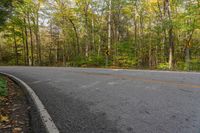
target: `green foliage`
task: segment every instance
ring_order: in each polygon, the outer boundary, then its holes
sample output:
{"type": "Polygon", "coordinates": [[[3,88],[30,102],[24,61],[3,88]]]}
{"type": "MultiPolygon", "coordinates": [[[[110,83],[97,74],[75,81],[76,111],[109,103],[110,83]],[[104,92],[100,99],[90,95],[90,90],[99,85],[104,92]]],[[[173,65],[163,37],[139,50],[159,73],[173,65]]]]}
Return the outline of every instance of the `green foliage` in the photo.
{"type": "Polygon", "coordinates": [[[191,60],[190,65],[190,70],[196,71],[200,71],[200,59],[194,59],[196,60],[191,60]]]}
{"type": "Polygon", "coordinates": [[[133,47],[133,43],[130,39],[129,41],[122,41],[118,43],[116,43],[115,47],[117,48],[115,48],[117,51],[117,55],[114,55],[113,57],[113,61],[114,61],[113,65],[120,67],[126,68],[130,67],[132,68],[136,66],[137,62],[137,58],[133,56],[135,54],[133,54],[134,52],[133,47]]]}
{"type": "Polygon", "coordinates": [[[169,68],[169,63],[160,63],[157,67],[158,69],[163,70],[168,70],[169,68]]]}
{"type": "Polygon", "coordinates": [[[99,55],[99,57],[97,54],[94,54],[90,55],[88,60],[86,62],[87,66],[97,66],[95,67],[99,66],[103,66],[102,65],[104,66],[105,60],[103,56],[99,55]]]}
{"type": "Polygon", "coordinates": [[[137,63],[136,59],[130,58],[131,57],[126,55],[122,55],[120,56],[116,56],[115,61],[116,59],[116,66],[122,67],[125,68],[130,68],[128,67],[134,68],[135,67],[137,63]]]}
{"type": "Polygon", "coordinates": [[[183,70],[181,71],[185,70],[188,70],[188,68],[186,68],[186,63],[182,61],[178,61],[180,62],[177,62],[176,69],[179,70],[183,70]]]}
{"type": "Polygon", "coordinates": [[[5,79],[0,75],[0,96],[7,96],[7,92],[8,94],[7,89],[7,83],[5,79]]]}
{"type": "Polygon", "coordinates": [[[91,54],[87,59],[81,57],[77,57],[67,65],[71,66],[86,67],[91,67],[104,66],[105,60],[103,56],[99,55],[99,56],[95,54],[91,54]]]}
{"type": "Polygon", "coordinates": [[[192,59],[191,61],[187,63],[179,61],[180,62],[177,62],[176,66],[176,70],[187,71],[200,71],[200,60],[198,59],[192,59]]]}
{"type": "Polygon", "coordinates": [[[75,57],[72,61],[70,61],[67,63],[69,67],[70,66],[76,66],[77,67],[86,66],[86,62],[85,58],[83,58],[79,56],[75,57]]]}
{"type": "Polygon", "coordinates": [[[13,4],[15,2],[19,2],[21,4],[23,0],[13,0],[15,1],[11,0],[0,0],[0,27],[3,26],[6,22],[12,15],[13,10],[15,10],[15,8],[13,4]]]}
{"type": "Polygon", "coordinates": [[[4,23],[3,31],[0,37],[0,62],[4,64],[11,65],[17,64],[22,65],[30,65],[29,62],[33,62],[33,65],[64,66],[93,67],[105,67],[106,57],[105,52],[109,49],[108,66],[130,68],[145,68],[166,70],[173,65],[175,70],[199,70],[200,42],[199,36],[200,32],[199,0],[185,1],[177,0],[168,1],[170,8],[164,7],[163,1],[155,0],[108,0],[58,0],[54,1],[50,0],[25,0],[21,3],[16,0],[0,0],[0,12],[8,6],[8,12],[0,14],[0,22],[4,23]],[[172,47],[173,58],[169,65],[170,44],[175,45],[172,47]],[[185,60],[186,53],[185,52],[188,47],[190,54],[186,56],[193,60],[185,60]],[[11,4],[14,10],[10,11],[11,4]],[[111,37],[107,35],[111,32],[111,37]],[[108,21],[111,16],[111,22],[108,21]]]}
{"type": "Polygon", "coordinates": [[[117,46],[118,52],[124,54],[125,54],[127,55],[132,54],[133,50],[133,43],[130,39],[129,41],[123,41],[116,44],[117,46]]]}
{"type": "Polygon", "coordinates": [[[8,17],[11,13],[12,9],[12,0],[1,0],[0,3],[0,26],[4,25],[4,24],[8,17]]]}

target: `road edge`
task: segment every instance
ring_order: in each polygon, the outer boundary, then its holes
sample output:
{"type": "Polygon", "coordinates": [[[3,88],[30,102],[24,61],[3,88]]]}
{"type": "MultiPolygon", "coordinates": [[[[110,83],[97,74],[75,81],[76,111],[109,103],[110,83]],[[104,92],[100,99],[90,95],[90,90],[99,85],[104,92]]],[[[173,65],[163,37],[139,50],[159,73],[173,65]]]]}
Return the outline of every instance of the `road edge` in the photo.
{"type": "Polygon", "coordinates": [[[47,133],[59,133],[59,131],[52,119],[48,112],[45,108],[45,107],[39,98],[30,86],[29,86],[23,81],[17,77],[16,77],[13,75],[7,73],[1,72],[0,73],[0,74],[4,75],[18,83],[21,87],[23,87],[28,94],[35,105],[43,124],[47,133]]]}

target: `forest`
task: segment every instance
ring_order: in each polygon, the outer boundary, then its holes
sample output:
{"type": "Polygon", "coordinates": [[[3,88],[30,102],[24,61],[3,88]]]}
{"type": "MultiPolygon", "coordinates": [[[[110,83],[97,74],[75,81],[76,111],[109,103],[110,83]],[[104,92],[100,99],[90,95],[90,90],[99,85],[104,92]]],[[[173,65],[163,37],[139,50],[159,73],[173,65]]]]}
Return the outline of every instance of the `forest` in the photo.
{"type": "Polygon", "coordinates": [[[99,67],[145,69],[175,70],[196,71],[200,71],[200,0],[0,0],[0,65],[43,66],[61,66],[84,67],[99,67]]]}

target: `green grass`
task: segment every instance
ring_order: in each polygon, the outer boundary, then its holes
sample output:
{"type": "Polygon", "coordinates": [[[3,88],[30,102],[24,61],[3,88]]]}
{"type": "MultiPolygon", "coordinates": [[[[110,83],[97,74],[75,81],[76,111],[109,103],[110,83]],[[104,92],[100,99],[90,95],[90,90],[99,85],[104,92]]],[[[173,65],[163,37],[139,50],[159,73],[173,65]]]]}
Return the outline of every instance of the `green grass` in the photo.
{"type": "Polygon", "coordinates": [[[8,94],[7,89],[7,83],[5,79],[0,75],[0,96],[7,96],[7,92],[8,94]]]}

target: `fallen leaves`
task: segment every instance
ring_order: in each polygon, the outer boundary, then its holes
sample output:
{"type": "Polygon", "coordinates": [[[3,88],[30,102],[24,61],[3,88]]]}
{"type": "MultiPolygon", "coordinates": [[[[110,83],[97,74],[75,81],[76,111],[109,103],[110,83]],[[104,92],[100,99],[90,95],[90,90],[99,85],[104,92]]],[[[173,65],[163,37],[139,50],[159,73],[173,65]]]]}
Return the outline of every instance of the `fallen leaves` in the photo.
{"type": "Polygon", "coordinates": [[[26,103],[25,95],[23,93],[17,85],[9,79],[7,79],[8,87],[8,95],[6,96],[0,96],[0,132],[7,133],[15,133],[30,132],[29,129],[29,118],[27,113],[29,108],[29,107],[26,103]]]}
{"type": "Polygon", "coordinates": [[[22,130],[22,128],[14,128],[12,131],[12,133],[20,133],[22,130]]]}
{"type": "Polygon", "coordinates": [[[5,97],[1,96],[0,97],[0,101],[5,101],[7,99],[5,97]]]}
{"type": "Polygon", "coordinates": [[[3,123],[8,122],[9,122],[9,117],[7,116],[0,115],[0,122],[5,122],[3,123]]]}

